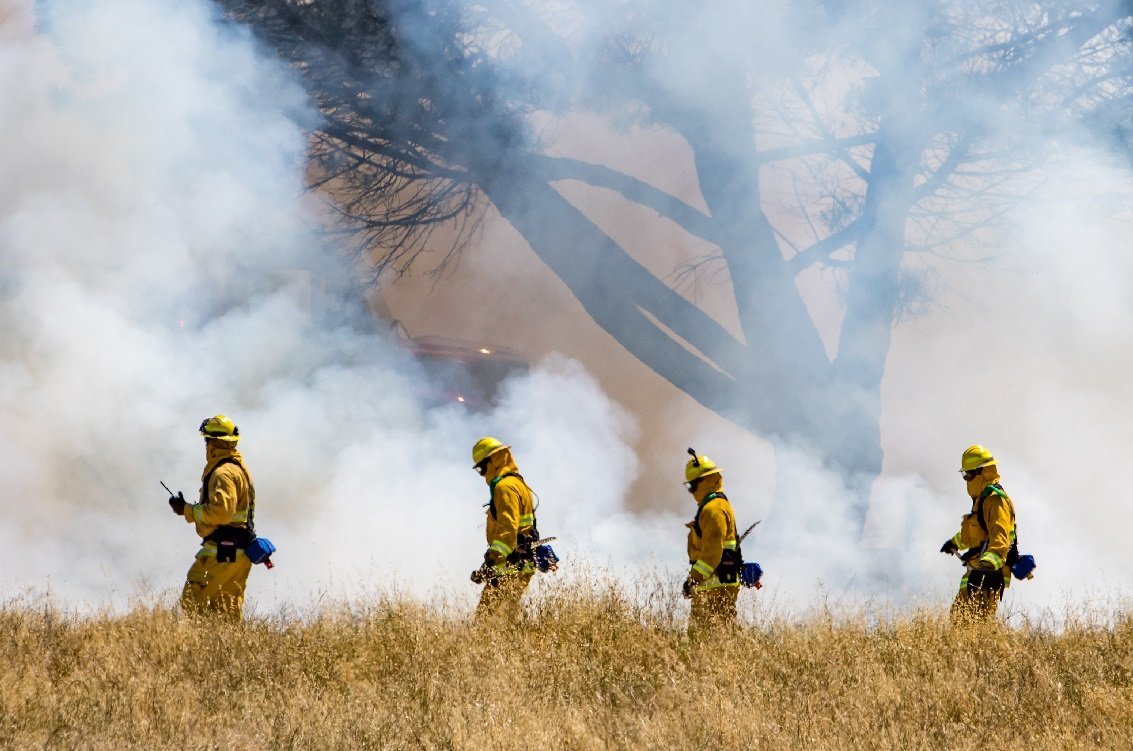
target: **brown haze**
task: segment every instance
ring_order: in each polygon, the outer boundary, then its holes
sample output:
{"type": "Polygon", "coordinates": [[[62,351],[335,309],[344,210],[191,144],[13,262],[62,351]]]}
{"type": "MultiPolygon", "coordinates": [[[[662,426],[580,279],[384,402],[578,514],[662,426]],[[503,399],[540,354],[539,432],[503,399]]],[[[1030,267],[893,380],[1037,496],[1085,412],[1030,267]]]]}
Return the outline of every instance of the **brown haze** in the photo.
{"type": "MultiPolygon", "coordinates": [[[[444,335],[513,347],[533,362],[557,352],[582,362],[597,377],[609,395],[633,414],[639,429],[634,447],[641,462],[641,475],[630,477],[611,466],[611,481],[627,484],[626,507],[637,512],[690,509],[681,484],[688,445],[721,461],[725,450],[748,466],[731,466],[737,475],[756,482],[738,493],[752,514],[766,506],[774,486],[775,463],[763,441],[702,406],[644,365],[594,322],[561,281],[527,248],[524,240],[489,209],[485,231],[462,255],[458,266],[437,274],[428,254],[410,274],[382,286],[382,293],[392,312],[412,335],[444,335]]],[[[715,250],[710,244],[696,240],[672,223],[660,221],[654,211],[628,201],[612,191],[586,189],[566,181],[556,187],[642,264],[713,316],[742,342],[742,337],[730,289],[718,263],[697,271],[692,266],[715,250]]],[[[698,209],[706,210],[694,180],[691,156],[678,138],[662,131],[613,132],[592,118],[580,116],[567,123],[552,122],[545,126],[560,139],[554,154],[600,162],[666,191],[698,209]]]]}

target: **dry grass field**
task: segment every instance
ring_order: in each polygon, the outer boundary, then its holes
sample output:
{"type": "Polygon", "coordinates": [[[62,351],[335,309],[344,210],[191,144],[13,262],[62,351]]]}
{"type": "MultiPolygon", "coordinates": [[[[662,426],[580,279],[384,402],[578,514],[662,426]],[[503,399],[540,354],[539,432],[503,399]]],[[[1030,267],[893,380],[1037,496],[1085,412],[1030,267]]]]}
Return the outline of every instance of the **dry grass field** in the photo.
{"type": "Polygon", "coordinates": [[[232,625],[189,622],[171,610],[153,606],[117,616],[63,615],[50,607],[16,603],[0,607],[0,749],[590,749],[1008,749],[1015,751],[1086,748],[1133,749],[1133,619],[1102,625],[1076,624],[1055,632],[1024,628],[953,631],[939,615],[898,618],[881,625],[860,619],[817,616],[791,623],[769,620],[720,640],[687,641],[678,619],[653,616],[611,595],[563,592],[539,601],[528,622],[514,626],[480,627],[437,609],[391,599],[291,620],[277,618],[232,625]]]}

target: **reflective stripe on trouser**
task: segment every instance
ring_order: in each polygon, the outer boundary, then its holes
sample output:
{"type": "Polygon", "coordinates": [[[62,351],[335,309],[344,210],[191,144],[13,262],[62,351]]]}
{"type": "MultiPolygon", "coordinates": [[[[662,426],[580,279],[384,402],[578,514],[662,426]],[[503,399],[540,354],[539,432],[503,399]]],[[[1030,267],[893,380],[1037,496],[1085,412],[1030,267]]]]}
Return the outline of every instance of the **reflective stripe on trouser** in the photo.
{"type": "Polygon", "coordinates": [[[711,590],[719,588],[738,588],[740,586],[740,582],[725,583],[721,582],[717,576],[713,575],[696,585],[695,589],[699,591],[711,590]]]}
{"type": "Polygon", "coordinates": [[[206,543],[197,554],[193,564],[190,568],[181,595],[181,606],[186,613],[199,615],[208,614],[222,615],[233,620],[241,620],[247,579],[252,565],[244,551],[238,551],[235,562],[221,563],[216,562],[216,549],[214,544],[206,543]]]}
{"type": "Polygon", "coordinates": [[[530,575],[535,573],[535,567],[533,561],[524,560],[521,567],[518,568],[506,562],[492,566],[492,575],[499,578],[509,577],[519,575],[530,575]]]}
{"type": "Polygon", "coordinates": [[[698,589],[693,591],[689,627],[690,634],[716,627],[734,624],[736,619],[737,611],[738,586],[723,585],[712,589],[698,589]]]}
{"type": "Polygon", "coordinates": [[[532,577],[531,573],[519,573],[499,578],[497,585],[485,584],[476,611],[477,620],[497,617],[518,620],[521,614],[520,600],[532,577]]]}

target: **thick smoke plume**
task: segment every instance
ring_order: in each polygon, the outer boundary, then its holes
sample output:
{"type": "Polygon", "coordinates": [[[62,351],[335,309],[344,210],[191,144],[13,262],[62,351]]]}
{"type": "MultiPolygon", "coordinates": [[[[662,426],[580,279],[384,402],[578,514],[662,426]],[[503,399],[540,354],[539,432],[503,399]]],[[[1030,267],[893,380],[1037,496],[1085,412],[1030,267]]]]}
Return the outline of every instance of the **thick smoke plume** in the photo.
{"type": "Polygon", "coordinates": [[[3,255],[2,409],[7,422],[0,471],[5,490],[7,595],[47,591],[66,602],[97,607],[178,589],[195,547],[193,530],[168,513],[159,479],[194,495],[204,455],[196,424],[219,410],[236,418],[259,497],[259,528],[280,546],[277,571],[253,576],[253,600],[305,608],[320,598],[394,589],[422,596],[443,582],[464,581],[482,553],[484,483],[470,468],[469,448],[480,435],[492,431],[515,443],[518,460],[548,504],[539,516],[570,545],[571,533],[618,538],[601,514],[620,506],[619,488],[576,470],[599,459],[615,462],[632,479],[636,462],[626,443],[634,424],[575,362],[552,358],[506,389],[498,410],[476,417],[456,407],[428,408],[421,403],[423,373],[397,344],[378,335],[379,323],[312,296],[337,260],[322,247],[302,183],[308,106],[283,67],[257,54],[247,35],[218,21],[205,3],[99,2],[18,8],[5,24],[0,75],[6,93],[0,238],[3,255]]]}
{"type": "MultiPolygon", "coordinates": [[[[826,597],[888,605],[945,604],[960,570],[935,551],[968,509],[956,470],[962,448],[979,441],[999,454],[1005,485],[1017,501],[1023,546],[1039,558],[1038,578],[1011,591],[1007,610],[1038,616],[1073,602],[1108,603],[1131,584],[1126,489],[1133,485],[1125,373],[1131,360],[1129,266],[1121,224],[1098,216],[1095,196],[1127,191],[1128,172],[1079,157],[1074,192],[1050,190],[1003,243],[1003,255],[991,263],[930,262],[935,307],[896,329],[884,391],[885,472],[874,488],[865,548],[852,535],[854,522],[837,512],[852,489],[805,446],[774,446],[678,399],[648,412],[612,401],[587,368],[601,373],[604,346],[577,340],[506,386],[499,406],[485,415],[422,403],[418,365],[350,306],[350,292],[317,230],[320,210],[303,188],[306,131],[315,119],[291,73],[203,2],[100,0],[74,3],[13,1],[0,6],[0,126],[0,291],[0,406],[7,426],[0,445],[6,597],[45,591],[71,605],[96,608],[177,592],[194,550],[192,530],[169,514],[158,480],[194,494],[204,456],[196,423],[219,410],[237,419],[260,499],[259,528],[281,547],[275,572],[255,571],[249,592],[256,609],[310,608],[322,600],[385,591],[471,600],[467,574],[482,553],[482,508],[488,490],[468,466],[471,442],[490,432],[514,444],[521,469],[544,500],[538,518],[569,562],[609,563],[617,576],[638,578],[653,566],[678,582],[683,568],[684,523],[693,511],[678,483],[684,447],[690,443],[722,464],[743,525],[776,514],[775,537],[756,535],[744,548],[768,570],[763,601],[788,612],[826,597]],[[628,504],[627,494],[640,473],[665,466],[664,496],[628,504]]],[[[491,275],[464,268],[422,304],[433,307],[447,283],[477,298],[497,293],[491,275]]],[[[665,169],[641,168],[658,185],[681,180],[665,169]]],[[[526,280],[551,298],[562,290],[534,274],[526,280]]],[[[704,74],[690,64],[670,72],[699,82],[704,74]]],[[[747,43],[731,38],[713,48],[720,55],[747,43]]],[[[621,137],[594,129],[592,144],[621,137]]]]}

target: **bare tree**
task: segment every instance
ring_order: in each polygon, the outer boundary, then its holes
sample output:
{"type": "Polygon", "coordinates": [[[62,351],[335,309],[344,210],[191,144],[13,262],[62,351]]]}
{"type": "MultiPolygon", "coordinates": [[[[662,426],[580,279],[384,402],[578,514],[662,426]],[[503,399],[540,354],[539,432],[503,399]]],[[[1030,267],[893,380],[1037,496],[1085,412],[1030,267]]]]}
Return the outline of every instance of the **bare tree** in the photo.
{"type": "Polygon", "coordinates": [[[881,470],[880,391],[894,323],[920,295],[902,260],[915,251],[938,251],[972,239],[1004,216],[1029,188],[1055,143],[1084,124],[1111,129],[1129,123],[1130,9],[1125,3],[918,2],[826,2],[769,8],[736,2],[729,14],[698,14],[683,6],[630,1],[595,5],[514,0],[225,0],[230,14],[249,24],[300,71],[323,117],[311,149],[319,183],[334,182],[341,210],[390,272],[405,270],[437,224],[476,217],[480,196],[490,201],[605,329],[641,361],[702,404],[755,432],[815,450],[857,490],[857,517],[863,520],[870,486],[881,470]],[[615,191],[719,249],[706,263],[717,264],[735,300],[743,334],[737,338],[635,258],[554,188],[564,179],[615,191]],[[530,112],[582,110],[669,129],[681,136],[692,154],[707,213],[614,169],[547,155],[529,132],[530,112]],[[815,266],[837,275],[843,285],[845,315],[831,356],[795,282],[815,266]],[[733,25],[752,32],[747,52],[712,44],[733,25]],[[711,70],[708,78],[668,76],[692,60],[711,70]],[[808,33],[786,48],[775,43],[775,36],[805,24],[808,33]],[[605,8],[600,34],[585,31],[598,7],[605,8]]]}

